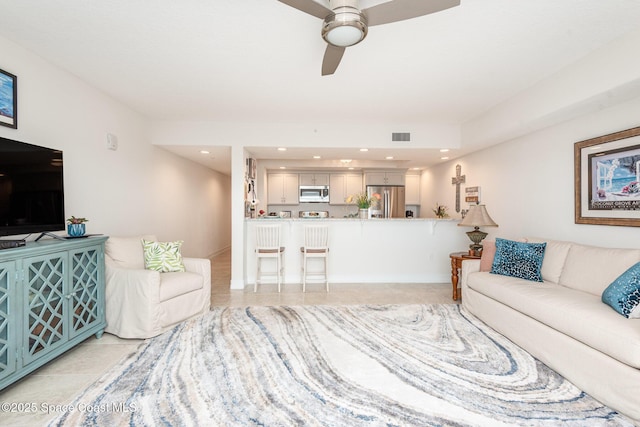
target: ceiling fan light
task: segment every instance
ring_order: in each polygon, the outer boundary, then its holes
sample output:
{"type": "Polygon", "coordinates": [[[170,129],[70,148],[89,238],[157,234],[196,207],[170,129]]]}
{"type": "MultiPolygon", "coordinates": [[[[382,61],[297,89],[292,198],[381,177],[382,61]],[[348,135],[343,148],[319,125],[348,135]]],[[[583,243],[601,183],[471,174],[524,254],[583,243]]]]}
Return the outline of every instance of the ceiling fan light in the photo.
{"type": "Polygon", "coordinates": [[[333,45],[342,47],[346,47],[354,45],[361,41],[363,38],[363,32],[358,28],[348,25],[345,25],[334,28],[327,33],[325,39],[333,45]]]}
{"type": "Polygon", "coordinates": [[[357,44],[365,38],[368,30],[365,17],[355,8],[344,6],[345,7],[336,8],[334,13],[325,18],[324,24],[322,30],[322,36],[327,43],[340,47],[347,47],[357,44]]]}

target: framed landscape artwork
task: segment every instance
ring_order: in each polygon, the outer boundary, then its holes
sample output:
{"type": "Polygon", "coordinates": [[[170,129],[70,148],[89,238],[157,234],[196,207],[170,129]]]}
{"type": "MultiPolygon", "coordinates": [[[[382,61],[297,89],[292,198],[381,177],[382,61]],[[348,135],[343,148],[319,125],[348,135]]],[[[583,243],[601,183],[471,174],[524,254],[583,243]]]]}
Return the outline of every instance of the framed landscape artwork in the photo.
{"type": "Polygon", "coordinates": [[[630,226],[640,226],[640,127],[631,129],[575,143],[574,148],[575,204],[575,224],[592,224],[630,226]]]}
{"type": "Polygon", "coordinates": [[[12,128],[17,129],[17,76],[0,69],[0,125],[12,128]]]}

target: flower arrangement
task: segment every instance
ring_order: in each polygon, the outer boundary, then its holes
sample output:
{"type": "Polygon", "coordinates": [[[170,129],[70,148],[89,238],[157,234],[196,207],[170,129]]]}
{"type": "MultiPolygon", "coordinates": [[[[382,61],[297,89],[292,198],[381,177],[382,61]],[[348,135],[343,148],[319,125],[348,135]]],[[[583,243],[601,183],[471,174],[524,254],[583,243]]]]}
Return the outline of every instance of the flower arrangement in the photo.
{"type": "Polygon", "coordinates": [[[355,195],[350,195],[346,200],[347,203],[354,203],[358,205],[359,209],[367,209],[377,200],[379,200],[379,195],[373,194],[375,195],[369,196],[366,192],[362,192],[355,195]]]}
{"type": "Polygon", "coordinates": [[[440,205],[439,203],[436,203],[436,208],[432,210],[435,213],[436,217],[442,219],[442,218],[446,218],[449,216],[447,212],[448,208],[444,205],[440,205]]]}
{"type": "Polygon", "coordinates": [[[69,224],[82,224],[89,221],[89,220],[83,217],[77,218],[74,216],[72,216],[66,220],[69,224]]]}

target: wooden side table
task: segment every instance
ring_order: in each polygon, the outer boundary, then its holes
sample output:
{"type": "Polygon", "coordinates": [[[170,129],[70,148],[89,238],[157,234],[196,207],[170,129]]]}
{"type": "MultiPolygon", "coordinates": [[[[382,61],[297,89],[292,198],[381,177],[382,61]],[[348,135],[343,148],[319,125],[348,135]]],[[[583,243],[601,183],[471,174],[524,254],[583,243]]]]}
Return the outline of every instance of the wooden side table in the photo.
{"type": "Polygon", "coordinates": [[[459,293],[458,290],[459,272],[462,266],[462,262],[467,259],[480,259],[480,256],[470,255],[469,252],[455,252],[450,254],[451,264],[451,278],[453,290],[453,300],[458,300],[461,296],[461,290],[459,293]]]}

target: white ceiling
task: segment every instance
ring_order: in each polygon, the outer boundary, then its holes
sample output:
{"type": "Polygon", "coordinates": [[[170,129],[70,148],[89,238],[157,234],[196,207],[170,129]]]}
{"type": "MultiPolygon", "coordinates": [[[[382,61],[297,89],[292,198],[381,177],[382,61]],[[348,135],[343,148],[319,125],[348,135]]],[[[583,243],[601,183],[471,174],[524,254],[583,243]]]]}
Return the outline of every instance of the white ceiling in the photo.
{"type": "MultiPolygon", "coordinates": [[[[0,0],[0,34],[77,76],[153,120],[203,120],[223,122],[309,122],[414,123],[425,122],[461,125],[595,50],[637,28],[640,21],[640,0],[463,0],[459,7],[402,22],[372,27],[363,43],[348,48],[335,75],[322,77],[320,71],[325,44],[320,35],[321,21],[275,0],[106,0],[0,0]]],[[[203,161],[195,147],[167,147],[172,151],[203,161]]],[[[208,164],[228,164],[228,149],[220,151],[208,164]]],[[[438,150],[424,151],[431,160],[439,158],[438,150]]],[[[381,0],[361,0],[362,8],[381,0]]],[[[311,150],[299,154],[308,158],[311,150]]]]}

